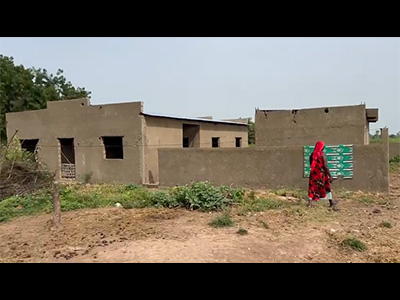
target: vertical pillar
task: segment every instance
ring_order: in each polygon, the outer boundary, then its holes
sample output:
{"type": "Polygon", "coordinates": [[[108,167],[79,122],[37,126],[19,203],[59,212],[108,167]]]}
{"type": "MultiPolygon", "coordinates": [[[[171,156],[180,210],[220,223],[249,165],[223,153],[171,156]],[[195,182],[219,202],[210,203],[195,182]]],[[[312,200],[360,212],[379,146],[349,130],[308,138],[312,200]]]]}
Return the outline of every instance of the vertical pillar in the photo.
{"type": "Polygon", "coordinates": [[[384,190],[388,192],[389,192],[390,188],[389,181],[389,133],[388,128],[384,127],[386,128],[381,128],[381,140],[383,151],[384,158],[384,162],[385,164],[383,168],[384,174],[384,176],[386,180],[384,190]]]}

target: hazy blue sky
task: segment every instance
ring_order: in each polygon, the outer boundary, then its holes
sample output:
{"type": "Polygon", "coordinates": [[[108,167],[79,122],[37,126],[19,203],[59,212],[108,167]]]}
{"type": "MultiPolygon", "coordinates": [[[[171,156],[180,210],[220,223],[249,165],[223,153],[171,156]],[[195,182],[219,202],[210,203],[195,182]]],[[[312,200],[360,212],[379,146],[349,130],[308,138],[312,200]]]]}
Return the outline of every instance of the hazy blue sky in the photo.
{"type": "Polygon", "coordinates": [[[80,86],[92,91],[91,104],[137,101],[143,101],[145,112],[191,117],[211,115],[218,119],[225,118],[254,117],[254,109],[296,109],[325,106],[354,105],[364,102],[371,108],[379,108],[379,122],[371,125],[371,129],[388,126],[391,133],[397,133],[400,129],[400,38],[394,38],[197,38],[193,37],[167,38],[0,38],[0,54],[14,57],[16,63],[29,67],[44,68],[53,73],[62,68],[66,77],[75,86],[80,86]]]}

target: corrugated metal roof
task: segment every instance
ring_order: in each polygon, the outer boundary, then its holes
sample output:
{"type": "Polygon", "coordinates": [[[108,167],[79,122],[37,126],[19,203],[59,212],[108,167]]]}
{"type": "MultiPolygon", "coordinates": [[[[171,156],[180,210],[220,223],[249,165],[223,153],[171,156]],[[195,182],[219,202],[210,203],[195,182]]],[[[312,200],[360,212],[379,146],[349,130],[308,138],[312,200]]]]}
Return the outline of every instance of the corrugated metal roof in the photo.
{"type": "Polygon", "coordinates": [[[183,117],[166,115],[162,114],[152,113],[142,113],[142,115],[147,116],[156,117],[167,118],[176,119],[193,121],[200,122],[219,123],[234,125],[248,126],[247,125],[249,124],[244,123],[228,121],[217,120],[213,120],[200,118],[195,118],[183,117]]]}

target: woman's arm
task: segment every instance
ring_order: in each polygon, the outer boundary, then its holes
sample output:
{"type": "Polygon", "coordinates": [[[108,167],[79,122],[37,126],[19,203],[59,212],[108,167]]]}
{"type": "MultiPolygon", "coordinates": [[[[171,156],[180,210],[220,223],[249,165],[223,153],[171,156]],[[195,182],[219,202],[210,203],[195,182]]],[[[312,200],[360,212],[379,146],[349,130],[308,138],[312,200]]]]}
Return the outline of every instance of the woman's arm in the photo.
{"type": "Polygon", "coordinates": [[[324,170],[327,175],[331,180],[332,178],[332,176],[331,176],[327,161],[327,157],[326,157],[325,153],[322,153],[323,167],[324,170]]]}

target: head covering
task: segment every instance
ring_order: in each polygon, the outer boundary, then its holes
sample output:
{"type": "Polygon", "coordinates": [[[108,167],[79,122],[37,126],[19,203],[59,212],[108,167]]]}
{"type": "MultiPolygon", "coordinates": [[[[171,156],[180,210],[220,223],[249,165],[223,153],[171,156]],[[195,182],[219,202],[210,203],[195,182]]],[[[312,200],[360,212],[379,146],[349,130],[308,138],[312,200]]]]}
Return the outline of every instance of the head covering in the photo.
{"type": "Polygon", "coordinates": [[[315,146],[314,150],[312,154],[312,160],[311,169],[313,169],[315,167],[317,159],[320,159],[322,155],[322,152],[325,146],[325,143],[322,141],[318,141],[315,146]]]}

